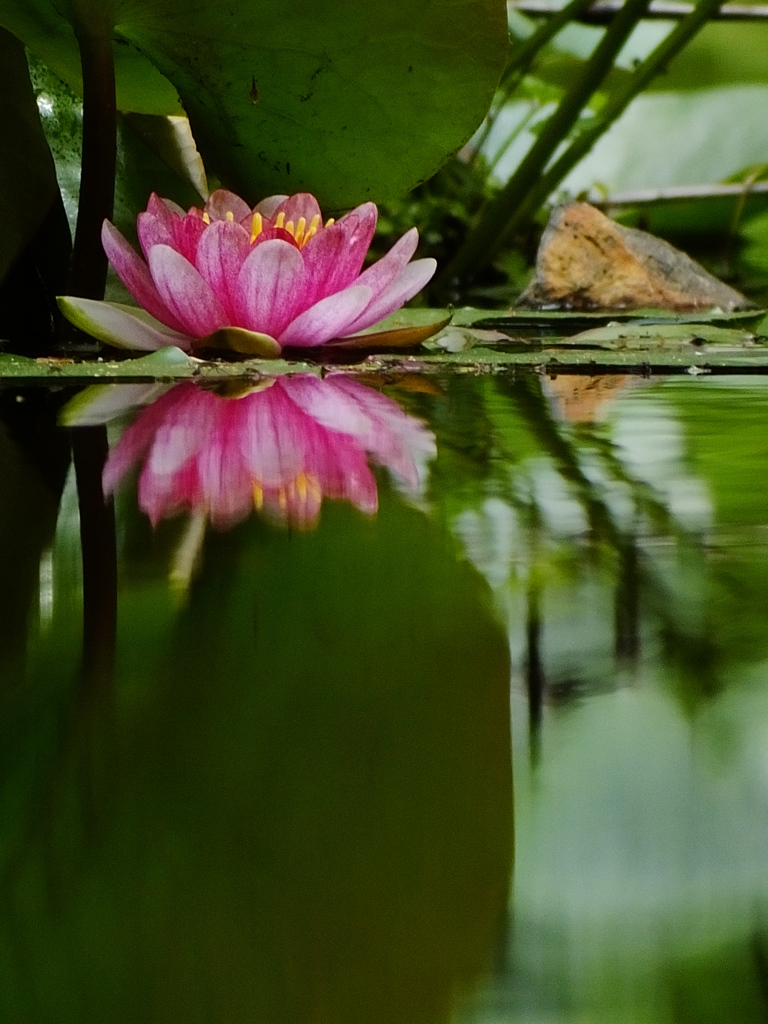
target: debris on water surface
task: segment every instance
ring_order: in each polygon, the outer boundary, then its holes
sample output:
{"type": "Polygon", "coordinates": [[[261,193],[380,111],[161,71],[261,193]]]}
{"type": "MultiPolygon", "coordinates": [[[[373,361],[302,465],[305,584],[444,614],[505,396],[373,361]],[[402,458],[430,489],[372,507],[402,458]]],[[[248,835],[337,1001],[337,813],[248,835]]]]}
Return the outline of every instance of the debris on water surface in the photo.
{"type": "Polygon", "coordinates": [[[753,308],[753,304],[742,294],[720,281],[680,250],[646,232],[618,225],[588,203],[578,202],[556,208],[552,213],[538,250],[535,277],[518,301],[520,307],[576,310],[653,308],[687,311],[717,307],[724,311],[753,308]]]}

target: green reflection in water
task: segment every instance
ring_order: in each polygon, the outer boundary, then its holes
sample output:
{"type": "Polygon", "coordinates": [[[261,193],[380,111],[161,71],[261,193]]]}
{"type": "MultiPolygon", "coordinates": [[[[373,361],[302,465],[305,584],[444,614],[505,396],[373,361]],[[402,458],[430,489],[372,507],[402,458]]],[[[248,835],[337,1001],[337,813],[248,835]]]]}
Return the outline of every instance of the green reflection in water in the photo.
{"type": "Polygon", "coordinates": [[[141,1021],[435,1021],[447,1019],[454,1000],[487,969],[505,911],[511,863],[511,786],[507,649],[482,582],[431,520],[385,493],[374,523],[345,507],[330,507],[316,533],[292,536],[252,520],[228,534],[208,536],[202,570],[185,600],[172,602],[164,557],[123,565],[115,693],[96,693],[63,668],[73,633],[66,594],[55,594],[64,610],[38,642],[62,664],[56,688],[44,671],[27,677],[25,697],[10,709],[18,738],[14,763],[5,763],[2,851],[4,912],[0,926],[0,1019],[24,1022],[141,1021]]]}
{"type": "Polygon", "coordinates": [[[768,659],[766,612],[768,605],[768,491],[768,391],[762,381],[612,381],[599,401],[585,399],[591,381],[554,382],[530,379],[483,381],[474,392],[482,413],[486,473],[461,489],[448,486],[468,442],[456,441],[442,470],[451,522],[496,593],[499,614],[507,620],[512,653],[517,855],[509,943],[496,976],[466,1009],[463,1020],[488,1024],[501,1022],[751,1022],[768,1017],[768,659]],[[538,618],[537,671],[531,674],[531,612],[538,618]],[[538,701],[540,718],[525,714],[538,701]]]}

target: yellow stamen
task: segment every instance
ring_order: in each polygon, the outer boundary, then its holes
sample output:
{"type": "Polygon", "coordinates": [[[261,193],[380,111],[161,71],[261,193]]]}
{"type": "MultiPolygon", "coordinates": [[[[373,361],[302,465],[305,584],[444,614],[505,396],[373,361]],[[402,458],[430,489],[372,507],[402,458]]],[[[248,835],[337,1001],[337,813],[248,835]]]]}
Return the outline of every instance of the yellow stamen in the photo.
{"type": "Polygon", "coordinates": [[[263,230],[263,219],[261,213],[255,212],[252,219],[252,229],[250,238],[250,242],[253,243],[263,230]]]}
{"type": "Polygon", "coordinates": [[[234,221],[234,216],[233,212],[229,211],[227,211],[225,217],[226,215],[226,219],[229,223],[234,221]]]}
{"type": "Polygon", "coordinates": [[[305,232],[306,226],[306,220],[304,217],[300,217],[296,226],[294,234],[295,239],[300,248],[301,247],[305,232]]]}
{"type": "Polygon", "coordinates": [[[283,228],[285,221],[285,214],[281,211],[277,216],[275,220],[275,228],[283,228]]]}
{"type": "Polygon", "coordinates": [[[202,219],[206,225],[210,225],[210,218],[207,212],[203,212],[202,219]]]}
{"type": "Polygon", "coordinates": [[[326,222],[325,227],[328,228],[332,226],[335,222],[335,218],[329,218],[326,222]]]}
{"type": "Polygon", "coordinates": [[[296,234],[295,233],[295,228],[293,220],[289,220],[285,225],[285,230],[292,235],[296,234]]]}
{"type": "Polygon", "coordinates": [[[254,481],[253,485],[254,505],[257,510],[260,510],[263,506],[264,501],[263,490],[259,483],[254,481]]]}
{"type": "Polygon", "coordinates": [[[307,234],[308,238],[310,234],[314,235],[317,231],[320,224],[321,218],[320,214],[316,214],[311,220],[307,234]]]}

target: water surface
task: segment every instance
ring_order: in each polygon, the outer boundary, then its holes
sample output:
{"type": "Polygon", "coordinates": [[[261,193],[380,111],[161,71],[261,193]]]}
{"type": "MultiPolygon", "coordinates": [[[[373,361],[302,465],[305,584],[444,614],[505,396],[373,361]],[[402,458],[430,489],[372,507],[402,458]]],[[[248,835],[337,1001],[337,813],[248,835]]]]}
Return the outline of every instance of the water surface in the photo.
{"type": "Polygon", "coordinates": [[[764,379],[500,376],[378,379],[371,399],[298,383],[209,393],[113,391],[91,406],[91,425],[107,420],[116,513],[116,626],[113,637],[100,482],[78,429],[85,542],[97,565],[82,576],[77,487],[59,414],[72,393],[39,389],[1,391],[0,802],[0,1019],[24,1022],[139,1021],[421,1022],[754,1021],[768,1014],[768,843],[768,498],[768,392],[764,379]]]}

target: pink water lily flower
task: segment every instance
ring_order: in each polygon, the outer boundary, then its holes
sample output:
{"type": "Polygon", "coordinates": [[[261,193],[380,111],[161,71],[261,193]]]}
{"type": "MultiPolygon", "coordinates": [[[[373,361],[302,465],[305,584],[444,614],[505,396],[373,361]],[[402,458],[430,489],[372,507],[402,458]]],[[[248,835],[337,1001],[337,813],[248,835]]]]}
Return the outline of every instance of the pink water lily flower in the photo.
{"type": "Polygon", "coordinates": [[[434,435],[417,419],[407,414],[393,400],[338,373],[322,380],[308,373],[263,382],[240,397],[223,397],[188,381],[176,386],[138,414],[109,455],[103,474],[105,494],[111,494],[130,470],[140,464],[138,502],[154,524],[179,512],[202,513],[218,528],[228,528],[248,516],[254,508],[276,520],[307,528],[317,522],[323,497],[347,500],[368,515],[377,510],[377,485],[368,461],[386,467],[405,494],[415,497],[420,493],[426,478],[426,464],[436,453],[434,435]]]}
{"type": "Polygon", "coordinates": [[[430,280],[437,266],[433,259],[412,260],[419,238],[415,227],[406,233],[384,257],[363,270],[363,264],[376,227],[377,207],[368,201],[337,220],[323,220],[317,201],[310,193],[269,197],[252,209],[239,197],[224,189],[213,192],[202,209],[194,207],[185,213],[179,206],[154,194],[136,223],[143,259],[109,221],[103,222],[102,243],[113,268],[142,309],[120,304],[62,296],[61,309],[75,325],[110,345],[147,351],[173,344],[188,352],[215,345],[222,329],[237,328],[235,349],[252,355],[277,355],[283,347],[316,346],[363,331],[396,311],[430,280]]]}

